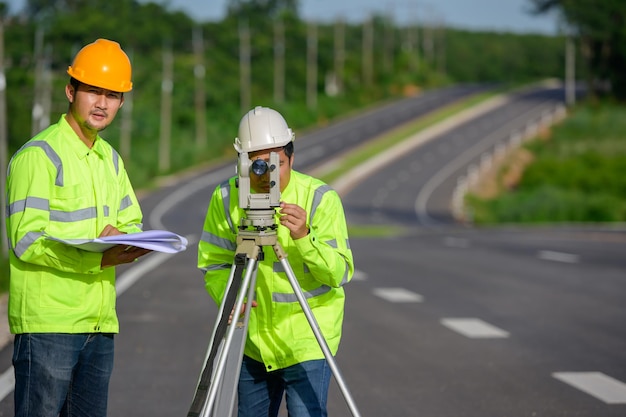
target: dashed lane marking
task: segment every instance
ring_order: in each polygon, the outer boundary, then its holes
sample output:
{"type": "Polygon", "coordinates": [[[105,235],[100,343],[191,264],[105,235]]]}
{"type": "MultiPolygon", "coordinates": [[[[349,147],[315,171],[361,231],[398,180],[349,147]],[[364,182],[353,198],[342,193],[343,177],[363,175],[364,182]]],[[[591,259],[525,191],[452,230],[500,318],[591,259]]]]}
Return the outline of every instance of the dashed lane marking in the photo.
{"type": "Polygon", "coordinates": [[[557,372],[552,374],[553,377],[588,394],[593,396],[602,401],[608,404],[626,404],[626,385],[625,383],[600,372],[557,372]]]}
{"type": "Polygon", "coordinates": [[[363,281],[367,280],[367,274],[364,272],[359,270],[355,270],[352,279],[354,281],[363,281]]]}
{"type": "Polygon", "coordinates": [[[422,302],[423,298],[421,295],[402,288],[377,288],[372,291],[375,295],[386,300],[390,302],[397,303],[401,303],[422,302]]]}
{"type": "Polygon", "coordinates": [[[461,238],[449,236],[444,238],[444,245],[448,247],[459,248],[465,248],[469,247],[469,240],[465,238],[461,238]]]}
{"type": "Polygon", "coordinates": [[[14,371],[12,366],[5,371],[0,375],[0,402],[13,391],[15,382],[14,375],[14,371]]]}
{"type": "Polygon", "coordinates": [[[479,319],[475,318],[446,318],[441,320],[442,324],[450,329],[459,333],[469,338],[506,338],[510,336],[509,332],[503,330],[479,319]]]}
{"type": "Polygon", "coordinates": [[[539,258],[544,260],[560,262],[567,263],[579,263],[579,257],[578,255],[560,252],[544,250],[539,252],[538,255],[539,258]]]}

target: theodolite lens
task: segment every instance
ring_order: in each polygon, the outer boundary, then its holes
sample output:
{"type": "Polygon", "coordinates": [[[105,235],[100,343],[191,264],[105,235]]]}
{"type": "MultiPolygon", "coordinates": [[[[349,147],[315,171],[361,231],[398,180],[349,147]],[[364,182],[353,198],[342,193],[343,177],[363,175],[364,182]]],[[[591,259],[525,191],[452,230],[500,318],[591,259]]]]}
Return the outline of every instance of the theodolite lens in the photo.
{"type": "Polygon", "coordinates": [[[267,162],[261,159],[257,159],[252,162],[251,167],[252,168],[250,168],[253,173],[259,176],[263,175],[264,174],[268,171],[269,166],[268,166],[267,162]]]}

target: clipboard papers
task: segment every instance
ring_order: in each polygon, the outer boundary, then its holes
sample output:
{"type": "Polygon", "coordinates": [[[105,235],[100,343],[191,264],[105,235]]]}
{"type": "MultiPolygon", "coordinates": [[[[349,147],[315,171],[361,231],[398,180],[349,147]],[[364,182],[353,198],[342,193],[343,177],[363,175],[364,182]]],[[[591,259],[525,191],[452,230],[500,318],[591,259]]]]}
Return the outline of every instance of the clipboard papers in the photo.
{"type": "Polygon", "coordinates": [[[160,252],[171,253],[177,253],[186,250],[188,242],[186,238],[172,232],[161,230],[151,230],[143,232],[110,236],[92,239],[63,239],[45,235],[46,239],[52,240],[76,247],[80,249],[92,252],[102,252],[116,245],[124,245],[133,246],[160,252]]]}

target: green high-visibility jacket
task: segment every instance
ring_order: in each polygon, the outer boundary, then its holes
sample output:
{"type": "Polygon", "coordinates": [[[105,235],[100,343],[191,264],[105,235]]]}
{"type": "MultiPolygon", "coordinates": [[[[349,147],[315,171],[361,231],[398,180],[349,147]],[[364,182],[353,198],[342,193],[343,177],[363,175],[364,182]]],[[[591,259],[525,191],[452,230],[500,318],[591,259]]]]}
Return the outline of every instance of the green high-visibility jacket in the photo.
{"type": "Polygon", "coordinates": [[[99,136],[90,150],[80,139],[62,116],[58,122],[38,134],[18,150],[9,163],[7,182],[7,228],[10,250],[9,324],[12,333],[118,333],[119,327],[116,311],[115,268],[100,269],[102,254],[82,250],[45,238],[49,236],[66,239],[91,239],[97,237],[108,223],[123,232],[132,233],[141,231],[142,214],[122,161],[116,151],[99,136]]]}
{"type": "MultiPolygon", "coordinates": [[[[289,229],[279,224],[279,215],[274,216],[277,225],[277,240],[287,254],[287,258],[332,354],[336,354],[341,339],[345,295],[342,286],[351,280],[354,270],[353,258],[349,243],[344,212],[339,196],[335,191],[321,181],[293,170],[289,183],[281,195],[281,201],[298,205],[307,211],[310,232],[306,237],[296,240],[291,239],[289,229]]],[[[265,364],[268,371],[284,368],[308,360],[323,359],[324,355],[299,303],[282,265],[271,246],[263,246],[263,259],[257,263],[256,298],[258,306],[251,309],[245,352],[247,356],[265,364]]],[[[234,177],[216,188],[210,201],[198,250],[198,266],[204,273],[207,291],[218,304],[222,301],[237,247],[237,231],[244,213],[238,206],[238,192],[234,177]]]]}

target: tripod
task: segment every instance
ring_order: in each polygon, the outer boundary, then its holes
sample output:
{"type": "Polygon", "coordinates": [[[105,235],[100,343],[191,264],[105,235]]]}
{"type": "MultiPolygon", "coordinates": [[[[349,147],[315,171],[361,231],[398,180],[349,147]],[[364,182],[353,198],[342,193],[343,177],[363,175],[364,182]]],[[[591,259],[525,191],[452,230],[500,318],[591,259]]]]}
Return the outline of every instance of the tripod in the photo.
{"type": "Polygon", "coordinates": [[[339,387],[353,416],[361,417],[333,357],[287,259],[287,255],[277,240],[274,210],[246,210],[247,216],[243,218],[237,238],[237,248],[227,284],[225,295],[220,307],[204,366],[189,413],[187,417],[228,417],[232,416],[246,338],[249,319],[256,281],[258,262],[263,260],[263,246],[271,246],[284,269],[300,305],[329,365],[339,387]],[[248,301],[240,320],[235,320],[235,314],[241,311],[246,297],[248,301]],[[232,311],[234,320],[228,319],[232,311]],[[241,278],[245,267],[245,277],[241,278]],[[253,231],[247,228],[253,226],[253,231]]]}

